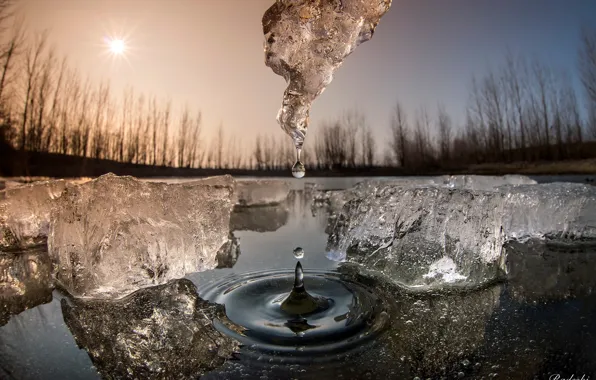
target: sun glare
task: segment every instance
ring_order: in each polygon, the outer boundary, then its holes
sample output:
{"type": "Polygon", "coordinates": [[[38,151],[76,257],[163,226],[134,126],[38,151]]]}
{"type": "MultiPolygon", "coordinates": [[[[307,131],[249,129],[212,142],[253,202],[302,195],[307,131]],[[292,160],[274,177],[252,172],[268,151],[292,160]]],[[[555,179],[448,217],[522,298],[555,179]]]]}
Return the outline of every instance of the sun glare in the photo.
{"type": "Polygon", "coordinates": [[[117,55],[123,55],[126,50],[126,45],[124,40],[120,39],[111,39],[108,43],[109,49],[112,54],[117,55]]]}

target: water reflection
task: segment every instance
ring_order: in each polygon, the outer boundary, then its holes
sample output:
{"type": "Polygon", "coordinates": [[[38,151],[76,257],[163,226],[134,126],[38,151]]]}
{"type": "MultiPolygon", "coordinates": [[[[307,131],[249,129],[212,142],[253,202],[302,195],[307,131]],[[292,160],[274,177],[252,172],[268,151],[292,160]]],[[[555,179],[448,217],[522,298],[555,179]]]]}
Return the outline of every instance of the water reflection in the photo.
{"type": "Polygon", "coordinates": [[[287,224],[289,216],[289,212],[287,204],[283,203],[277,205],[253,207],[249,207],[235,206],[231,215],[230,228],[233,231],[243,231],[268,232],[272,232],[287,224]]]}
{"type": "Polygon", "coordinates": [[[499,305],[502,289],[500,285],[477,291],[462,293],[433,293],[413,294],[406,291],[383,276],[360,270],[359,266],[352,264],[343,264],[339,271],[348,278],[360,281],[375,289],[377,295],[383,298],[388,306],[389,324],[386,333],[379,338],[377,343],[381,346],[380,350],[389,356],[399,360],[399,375],[406,376],[432,377],[450,372],[452,366],[471,354],[484,343],[487,323],[499,305]]]}
{"type": "MultiPolygon", "coordinates": [[[[195,378],[201,373],[205,379],[268,378],[322,379],[337,378],[483,378],[520,379],[545,378],[557,373],[566,376],[596,373],[596,295],[593,291],[595,285],[596,249],[588,243],[570,245],[530,241],[507,246],[509,280],[505,283],[468,293],[409,293],[382,277],[373,275],[354,265],[344,265],[334,274],[337,286],[350,281],[367,289],[382,301],[383,308],[375,312],[376,319],[366,314],[377,304],[360,303],[352,296],[343,303],[345,307],[322,321],[307,315],[282,317],[269,329],[277,329],[275,341],[286,339],[293,357],[305,360],[281,363],[249,344],[239,349],[239,355],[231,355],[236,348],[233,342],[213,328],[211,318],[226,322],[221,310],[203,300],[207,297],[187,280],[177,280],[167,284],[143,289],[122,300],[91,300],[69,299],[55,292],[51,304],[51,284],[50,264],[44,251],[0,254],[2,308],[0,334],[0,378],[36,379],[46,376],[52,378],[195,378]],[[355,345],[364,349],[338,353],[327,346],[317,351],[308,351],[331,330],[327,326],[333,326],[335,332],[350,329],[355,345]],[[382,328],[368,341],[361,323],[374,323],[383,319],[382,328]]],[[[306,289],[316,295],[322,292],[312,280],[322,272],[312,268],[333,268],[323,255],[327,238],[322,232],[327,220],[326,215],[312,216],[309,191],[292,190],[283,204],[271,207],[270,221],[258,220],[251,226],[249,216],[244,217],[218,257],[219,267],[234,267],[189,275],[200,291],[205,283],[231,272],[239,279],[246,278],[245,273],[265,268],[277,273],[284,268],[290,274],[284,284],[268,281],[274,293],[287,295],[293,284],[292,269],[297,260],[288,251],[299,245],[309,254],[304,256],[306,289]]],[[[246,303],[237,307],[238,318],[257,308],[247,292],[246,303]]],[[[252,339],[263,338],[256,328],[248,332],[237,329],[235,333],[252,339]]],[[[266,321],[254,319],[253,323],[263,325],[266,321]]],[[[234,324],[227,324],[225,328],[234,329],[234,324]]]]}
{"type": "Polygon", "coordinates": [[[506,245],[508,274],[510,288],[513,298],[522,302],[535,302],[579,297],[592,295],[596,287],[596,242],[585,241],[572,243],[559,241],[550,241],[530,240],[523,244],[516,242],[511,242],[506,245]]]}

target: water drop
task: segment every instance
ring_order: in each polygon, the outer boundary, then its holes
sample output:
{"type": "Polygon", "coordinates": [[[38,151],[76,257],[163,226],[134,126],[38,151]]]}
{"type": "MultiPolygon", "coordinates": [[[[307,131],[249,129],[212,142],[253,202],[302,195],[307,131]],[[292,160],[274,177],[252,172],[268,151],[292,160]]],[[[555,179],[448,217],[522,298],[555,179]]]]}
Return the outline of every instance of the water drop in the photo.
{"type": "Polygon", "coordinates": [[[305,287],[304,286],[303,281],[304,274],[303,273],[303,269],[300,262],[298,262],[295,268],[295,274],[294,289],[301,288],[305,287]]]}
{"type": "Polygon", "coordinates": [[[304,256],[304,250],[300,247],[298,247],[294,249],[293,254],[296,259],[302,259],[304,256]]]}
{"type": "Polygon", "coordinates": [[[304,164],[301,161],[301,148],[296,147],[296,161],[292,168],[292,175],[296,178],[302,178],[304,177],[306,172],[304,164]]]}
{"type": "MultiPolygon", "coordinates": [[[[311,296],[306,290],[304,286],[304,276],[302,267],[300,262],[298,262],[295,269],[294,287],[291,292],[285,299],[280,306],[281,310],[292,315],[306,315],[318,311],[326,310],[329,306],[329,302],[326,298],[315,297],[311,296]]],[[[284,325],[294,331],[303,331],[314,327],[309,325],[306,320],[302,318],[290,320],[284,325]]]]}

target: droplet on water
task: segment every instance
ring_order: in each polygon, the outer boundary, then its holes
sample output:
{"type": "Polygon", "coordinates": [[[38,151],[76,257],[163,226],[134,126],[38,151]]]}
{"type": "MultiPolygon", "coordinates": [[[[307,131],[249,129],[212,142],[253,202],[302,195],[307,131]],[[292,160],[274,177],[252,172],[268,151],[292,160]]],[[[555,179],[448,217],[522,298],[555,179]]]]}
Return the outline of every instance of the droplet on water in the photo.
{"type": "Polygon", "coordinates": [[[300,247],[298,247],[294,249],[293,254],[296,259],[302,259],[304,256],[304,250],[300,247]]]}
{"type": "MultiPolygon", "coordinates": [[[[295,269],[294,284],[292,291],[285,299],[280,306],[281,310],[289,314],[296,315],[306,315],[317,311],[319,312],[328,309],[330,305],[329,300],[321,297],[313,297],[307,292],[304,286],[304,276],[303,269],[300,262],[298,262],[295,269]]],[[[305,319],[289,320],[287,324],[290,329],[298,331],[302,331],[313,327],[309,325],[305,319]]]]}

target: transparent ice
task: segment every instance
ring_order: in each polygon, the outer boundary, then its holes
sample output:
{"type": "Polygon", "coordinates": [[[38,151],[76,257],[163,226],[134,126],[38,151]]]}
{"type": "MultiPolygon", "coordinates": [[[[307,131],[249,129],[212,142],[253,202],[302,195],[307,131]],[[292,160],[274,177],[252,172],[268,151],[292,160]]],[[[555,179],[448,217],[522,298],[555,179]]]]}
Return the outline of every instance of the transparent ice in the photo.
{"type": "Polygon", "coordinates": [[[406,286],[421,288],[446,285],[473,286],[493,281],[506,272],[504,245],[509,240],[525,241],[532,238],[567,241],[578,241],[596,239],[596,187],[586,185],[557,183],[538,185],[508,185],[489,190],[473,190],[452,188],[441,186],[407,187],[394,184],[383,184],[369,185],[367,192],[352,191],[338,215],[330,219],[328,249],[332,253],[327,256],[353,261],[382,272],[406,286]]]}
{"type": "Polygon", "coordinates": [[[62,180],[54,180],[34,183],[29,185],[15,187],[0,191],[0,251],[5,249],[24,248],[45,243],[47,236],[51,209],[54,202],[60,196],[68,184],[62,180]]]}
{"type": "Polygon", "coordinates": [[[230,177],[179,184],[171,184],[143,182],[130,177],[120,177],[109,174],[75,187],[68,188],[57,201],[52,213],[48,243],[49,254],[58,265],[57,279],[73,294],[84,296],[121,296],[141,287],[164,283],[171,279],[183,277],[185,274],[215,268],[219,261],[223,262],[221,249],[229,246],[232,254],[234,244],[228,244],[234,182],[230,177]]]}
{"type": "MultiPolygon", "coordinates": [[[[265,43],[265,63],[277,74],[284,77],[288,84],[283,97],[282,106],[277,117],[278,122],[282,128],[292,139],[296,148],[301,150],[308,129],[310,108],[312,103],[324,90],[332,80],[333,74],[347,56],[360,44],[372,38],[375,29],[381,18],[390,8],[391,0],[362,1],[358,0],[277,0],[265,13],[262,20],[265,43]]],[[[303,171],[297,170],[292,172],[296,176],[303,171]]]]}

